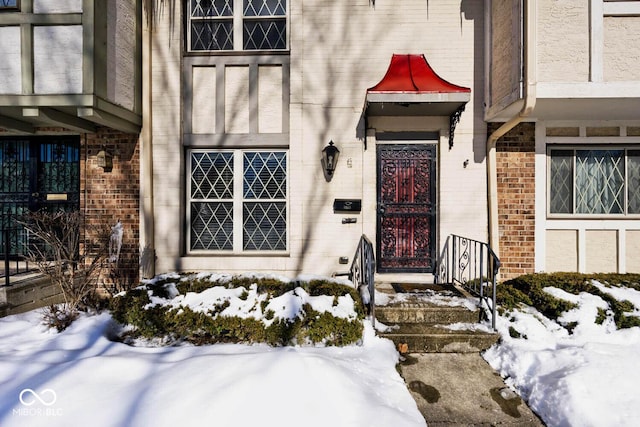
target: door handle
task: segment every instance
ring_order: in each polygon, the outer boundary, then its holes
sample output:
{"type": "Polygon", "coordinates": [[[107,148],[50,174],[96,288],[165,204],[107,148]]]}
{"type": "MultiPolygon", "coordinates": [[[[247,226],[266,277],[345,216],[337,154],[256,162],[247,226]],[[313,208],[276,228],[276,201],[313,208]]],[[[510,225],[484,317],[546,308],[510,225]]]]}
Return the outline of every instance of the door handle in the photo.
{"type": "Polygon", "coordinates": [[[378,213],[380,214],[384,214],[386,210],[386,206],[384,204],[380,204],[378,208],[378,213]]]}
{"type": "Polygon", "coordinates": [[[40,193],[38,192],[33,192],[35,193],[31,193],[31,197],[32,197],[36,198],[40,196],[40,193]]]}

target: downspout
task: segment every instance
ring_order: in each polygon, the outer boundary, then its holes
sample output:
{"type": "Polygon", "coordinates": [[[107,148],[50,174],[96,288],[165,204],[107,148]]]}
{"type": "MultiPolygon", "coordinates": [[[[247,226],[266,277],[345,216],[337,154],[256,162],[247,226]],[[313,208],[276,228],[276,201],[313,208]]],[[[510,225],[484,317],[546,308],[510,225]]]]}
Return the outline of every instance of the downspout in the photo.
{"type": "Polygon", "coordinates": [[[155,274],[155,235],[153,178],[152,119],[152,51],[153,15],[147,15],[143,20],[142,51],[142,103],[141,158],[141,195],[142,201],[141,224],[142,228],[141,239],[141,250],[140,259],[142,278],[152,278],[155,274]]]}
{"type": "MultiPolygon", "coordinates": [[[[524,52],[523,59],[524,79],[523,92],[524,103],[519,113],[503,124],[488,137],[487,144],[487,185],[489,208],[489,244],[496,255],[500,257],[498,213],[497,178],[496,151],[496,144],[499,139],[529,116],[535,107],[536,101],[536,83],[537,79],[536,72],[536,36],[537,14],[535,0],[523,0],[526,6],[524,13],[523,46],[524,52]]],[[[490,7],[490,0],[485,2],[485,7],[490,7]]],[[[490,23],[485,23],[487,29],[490,23]]]]}

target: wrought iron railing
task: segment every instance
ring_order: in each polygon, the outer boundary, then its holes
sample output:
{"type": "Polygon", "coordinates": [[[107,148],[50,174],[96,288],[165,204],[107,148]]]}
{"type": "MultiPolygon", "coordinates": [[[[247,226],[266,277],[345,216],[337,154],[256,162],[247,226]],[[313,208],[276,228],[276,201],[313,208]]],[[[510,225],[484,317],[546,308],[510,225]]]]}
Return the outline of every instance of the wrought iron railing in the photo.
{"type": "Polygon", "coordinates": [[[375,267],[375,258],[373,246],[369,239],[363,234],[360,239],[349,272],[349,278],[355,286],[359,293],[367,311],[367,315],[370,316],[372,323],[376,322],[374,310],[375,304],[375,287],[374,283],[375,267]]]}
{"type": "Polygon", "coordinates": [[[475,295],[479,297],[479,305],[483,304],[488,308],[491,315],[491,325],[495,330],[497,303],[496,305],[497,287],[497,279],[500,266],[500,261],[491,248],[487,243],[456,235],[451,235],[446,241],[438,261],[436,272],[436,283],[456,283],[475,295]]]}
{"type": "Polygon", "coordinates": [[[3,272],[5,285],[10,285],[10,276],[29,271],[29,264],[24,257],[20,246],[25,241],[27,232],[23,228],[15,226],[16,227],[3,227],[0,230],[0,244],[1,258],[4,262],[4,268],[3,272]]]}

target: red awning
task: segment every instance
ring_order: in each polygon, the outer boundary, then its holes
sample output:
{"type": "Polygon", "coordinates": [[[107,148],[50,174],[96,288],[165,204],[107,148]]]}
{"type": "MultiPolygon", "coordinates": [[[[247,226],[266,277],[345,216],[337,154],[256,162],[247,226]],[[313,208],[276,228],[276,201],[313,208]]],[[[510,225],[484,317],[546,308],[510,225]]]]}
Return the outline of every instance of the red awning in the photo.
{"type": "Polygon", "coordinates": [[[368,115],[433,115],[449,116],[469,101],[471,89],[448,82],[436,74],[422,54],[394,54],[386,74],[380,82],[367,90],[366,101],[366,111],[368,115]]]}

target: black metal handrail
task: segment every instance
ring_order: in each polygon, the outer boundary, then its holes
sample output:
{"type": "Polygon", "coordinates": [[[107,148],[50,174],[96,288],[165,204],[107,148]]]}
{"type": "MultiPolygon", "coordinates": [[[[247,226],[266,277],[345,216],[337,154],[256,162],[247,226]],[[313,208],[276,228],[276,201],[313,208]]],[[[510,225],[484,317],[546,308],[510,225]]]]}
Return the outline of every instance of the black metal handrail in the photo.
{"type": "Polygon", "coordinates": [[[0,230],[2,243],[0,249],[2,252],[2,258],[4,262],[4,271],[5,285],[10,285],[10,276],[22,273],[29,271],[29,266],[28,261],[25,260],[17,245],[21,233],[25,233],[24,229],[20,227],[4,227],[0,230]],[[15,261],[15,267],[11,269],[11,262],[15,261]],[[16,244],[12,246],[12,242],[16,242],[16,244]]]}
{"type": "Polygon", "coordinates": [[[491,314],[491,326],[495,329],[497,310],[496,298],[497,294],[497,280],[500,267],[500,260],[487,243],[456,235],[451,235],[446,241],[438,261],[438,266],[436,270],[436,283],[457,283],[467,290],[479,297],[479,305],[485,304],[491,314]]]}
{"type": "Polygon", "coordinates": [[[349,271],[349,278],[355,286],[359,293],[363,303],[367,310],[367,315],[370,316],[373,325],[375,321],[375,315],[374,311],[375,303],[375,286],[374,282],[375,270],[375,258],[373,246],[369,239],[363,234],[360,239],[349,271]]]}

